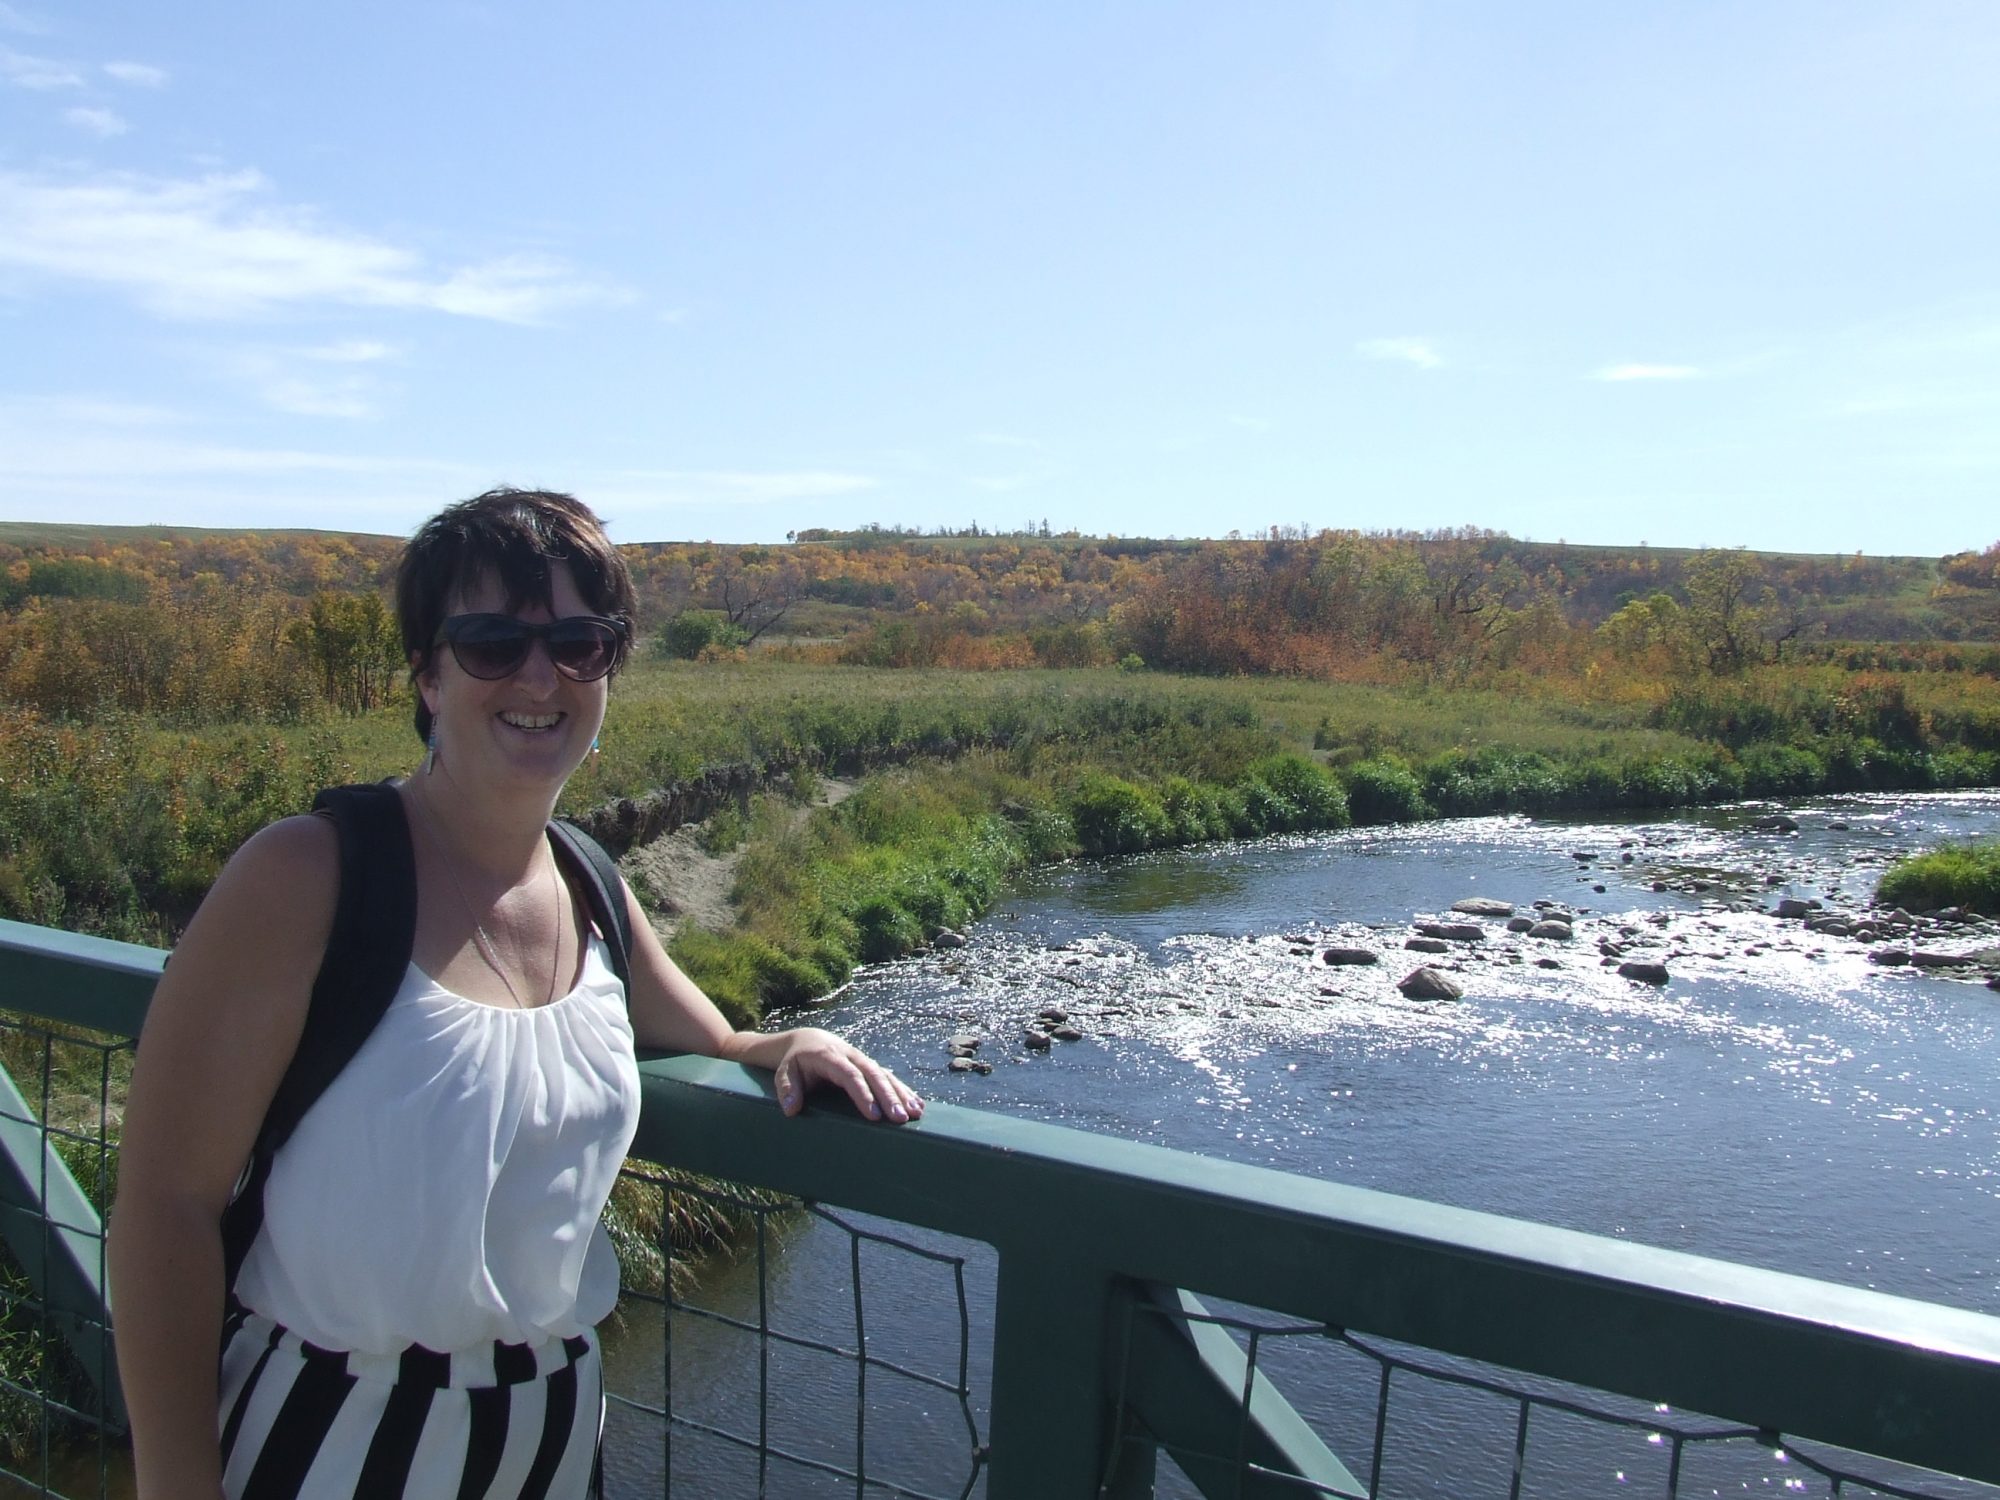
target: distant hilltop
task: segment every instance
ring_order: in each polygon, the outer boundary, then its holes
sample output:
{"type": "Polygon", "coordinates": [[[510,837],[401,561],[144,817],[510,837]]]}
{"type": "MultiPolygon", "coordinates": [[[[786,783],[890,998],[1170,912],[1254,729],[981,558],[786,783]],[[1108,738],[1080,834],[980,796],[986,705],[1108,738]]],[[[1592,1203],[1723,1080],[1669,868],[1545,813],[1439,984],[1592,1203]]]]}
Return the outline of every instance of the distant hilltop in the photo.
{"type": "MultiPolygon", "coordinates": [[[[827,641],[874,642],[865,658],[887,664],[1079,665],[1127,658],[1187,670],[1329,674],[1359,655],[1486,665],[1526,654],[1543,663],[1579,649],[1564,633],[1593,632],[1596,647],[1642,652],[1714,622],[1701,652],[1724,668],[1836,642],[1986,642],[2000,639],[2000,544],[1936,558],[1529,542],[1485,529],[1362,532],[1273,527],[1254,537],[1155,539],[1061,533],[1042,523],[1009,532],[982,528],[806,530],[779,544],[637,543],[623,546],[638,587],[643,633],[683,621],[673,654],[827,641]]],[[[327,531],[95,526],[0,521],[0,611],[89,600],[133,606],[222,584],[241,595],[307,600],[322,592],[381,592],[400,547],[400,538],[327,531]]]]}

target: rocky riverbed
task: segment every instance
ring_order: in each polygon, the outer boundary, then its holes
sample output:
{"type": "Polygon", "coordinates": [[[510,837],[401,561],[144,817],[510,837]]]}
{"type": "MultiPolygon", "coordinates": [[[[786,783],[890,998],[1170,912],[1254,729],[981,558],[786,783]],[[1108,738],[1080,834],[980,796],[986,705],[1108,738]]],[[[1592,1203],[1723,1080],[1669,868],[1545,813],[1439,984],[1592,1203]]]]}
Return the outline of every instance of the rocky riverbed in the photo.
{"type": "Polygon", "coordinates": [[[1256,1032],[1339,1029],[1386,1011],[1445,1007],[1466,1000],[1532,1005],[1556,988],[1616,1004],[1615,992],[1746,981],[1789,987],[1839,986],[1867,971],[1941,977],[2000,989],[2000,921],[1956,909],[1913,912],[1873,904],[1874,876],[1908,841],[1893,818],[1860,810],[1842,817],[1750,809],[1717,831],[1672,824],[1635,828],[1539,829],[1543,869],[1531,882],[1518,871],[1492,870],[1478,880],[1485,893],[1384,921],[1347,921],[1312,915],[1272,932],[1174,934],[1152,949],[1109,932],[1038,943],[1004,910],[978,930],[904,966],[913,981],[926,973],[965,1001],[951,1011],[937,1062],[955,1073],[990,1073],[1002,1061],[1059,1062],[1066,1043],[1207,1023],[1256,1032]]]}

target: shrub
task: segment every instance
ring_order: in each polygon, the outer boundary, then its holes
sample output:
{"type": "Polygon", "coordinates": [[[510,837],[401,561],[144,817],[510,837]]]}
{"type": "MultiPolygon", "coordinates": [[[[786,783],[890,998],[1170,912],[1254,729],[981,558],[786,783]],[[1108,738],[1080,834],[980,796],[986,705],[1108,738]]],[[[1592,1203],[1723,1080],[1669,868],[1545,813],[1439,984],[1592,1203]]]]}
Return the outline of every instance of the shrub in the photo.
{"type": "Polygon", "coordinates": [[[711,646],[721,649],[732,649],[745,643],[746,633],[717,611],[685,610],[668,622],[655,638],[653,651],[663,658],[677,660],[695,660],[711,646]]]}
{"type": "Polygon", "coordinates": [[[1745,794],[1757,796],[1799,795],[1813,791],[1825,784],[1826,770],[1821,760],[1811,752],[1791,745],[1765,744],[1748,747],[1739,756],[1745,794]]]}
{"type": "Polygon", "coordinates": [[[1433,812],[1424,797],[1421,783],[1408,766],[1399,760],[1386,758],[1361,762],[1348,768],[1345,774],[1347,799],[1353,821],[1360,824],[1377,824],[1418,821],[1431,817],[1433,812]]]}
{"type": "Polygon", "coordinates": [[[1092,856],[1135,852],[1166,841],[1171,827],[1158,798],[1151,792],[1126,780],[1100,772],[1088,773],[1072,797],[1068,809],[1080,850],[1092,856]]]}
{"type": "Polygon", "coordinates": [[[1074,823],[1070,815],[1061,809],[1042,806],[1025,806],[1015,802],[1005,810],[1018,834],[1028,860],[1038,862],[1067,858],[1078,851],[1078,841],[1074,823]]]}
{"type": "Polygon", "coordinates": [[[1690,804],[1706,800],[1708,784],[1689,763],[1670,757],[1662,757],[1632,763],[1625,767],[1622,782],[1623,799],[1632,806],[1663,807],[1690,804]]]}
{"type": "Polygon", "coordinates": [[[1226,838],[1230,834],[1231,822],[1216,789],[1181,776],[1170,776],[1160,785],[1159,796],[1175,842],[1191,843],[1226,838]]]}
{"type": "Polygon", "coordinates": [[[1270,833],[1287,831],[1299,825],[1301,810],[1282,794],[1259,777],[1249,775],[1238,784],[1237,789],[1240,794],[1240,811],[1233,821],[1234,831],[1241,837],[1256,837],[1270,833]]]}
{"type": "Polygon", "coordinates": [[[857,931],[860,955],[865,961],[880,962],[916,950],[924,942],[924,932],[916,916],[904,907],[888,892],[876,890],[861,897],[852,908],[851,915],[857,931]]]}
{"type": "Polygon", "coordinates": [[[2000,839],[1982,842],[1952,843],[1898,862],[1884,874],[1877,890],[1879,900],[1920,911],[1954,904],[1989,915],[2000,915],[2000,839]]]}
{"type": "Polygon", "coordinates": [[[1955,748],[1938,751],[1932,756],[1935,785],[1942,788],[1988,786],[2000,780],[2000,754],[1955,748]]]}
{"type": "Polygon", "coordinates": [[[1289,821],[1272,827],[1317,829],[1346,827],[1350,821],[1348,799],[1340,781],[1320,763],[1297,752],[1282,752],[1259,759],[1250,767],[1251,778],[1265,786],[1289,809],[1289,821]]]}

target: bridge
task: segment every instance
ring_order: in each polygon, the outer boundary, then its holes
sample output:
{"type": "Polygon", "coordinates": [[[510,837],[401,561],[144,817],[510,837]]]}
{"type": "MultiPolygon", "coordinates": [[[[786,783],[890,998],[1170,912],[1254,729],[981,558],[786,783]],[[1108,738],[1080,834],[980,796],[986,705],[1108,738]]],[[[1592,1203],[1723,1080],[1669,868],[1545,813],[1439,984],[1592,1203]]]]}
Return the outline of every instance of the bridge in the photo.
{"type": "MultiPolygon", "coordinates": [[[[1054,1497],[1491,1495],[1752,1492],[2000,1497],[2000,1318],[937,1103],[917,1126],[873,1127],[835,1099],[784,1120],[762,1075],[710,1059],[666,1056],[642,1062],[642,1114],[631,1173],[643,1187],[737,1203],[751,1226],[730,1275],[750,1287],[732,1306],[704,1305],[701,1283],[630,1287],[627,1322],[654,1320],[663,1351],[717,1326],[740,1340],[729,1401],[705,1400],[664,1352],[660,1381],[612,1391],[610,1494],[727,1492],[695,1478],[694,1455],[734,1454],[744,1491],[1038,1500],[1054,1497]],[[782,1415],[791,1394],[776,1369],[800,1351],[833,1363],[853,1382],[841,1432],[803,1443],[782,1415]],[[840,1327],[790,1315],[773,1287],[779,1247],[844,1246],[840,1327]],[[932,1281],[946,1290],[926,1357],[892,1346],[884,1317],[932,1281]],[[917,1472],[898,1412],[944,1413],[917,1472]]],[[[0,920],[0,1223],[8,1255],[0,1281],[0,1469],[26,1494],[117,1494],[122,1428],[99,1216],[115,1172],[118,1097],[162,952],[0,920]]]]}

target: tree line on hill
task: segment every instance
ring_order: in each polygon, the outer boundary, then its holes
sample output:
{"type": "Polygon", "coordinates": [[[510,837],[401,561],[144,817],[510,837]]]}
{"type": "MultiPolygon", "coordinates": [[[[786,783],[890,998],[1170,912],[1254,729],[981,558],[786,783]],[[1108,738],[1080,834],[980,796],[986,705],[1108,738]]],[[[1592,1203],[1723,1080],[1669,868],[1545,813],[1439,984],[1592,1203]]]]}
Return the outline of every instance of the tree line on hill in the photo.
{"type": "MultiPolygon", "coordinates": [[[[1933,559],[1563,546],[1470,528],[1426,533],[1272,530],[1257,539],[1192,542],[1084,537],[1040,528],[1014,533],[808,532],[784,547],[665,543],[624,547],[639,592],[639,628],[656,655],[694,659],[757,650],[813,661],[968,668],[1117,665],[1210,674],[1289,674],[1324,680],[1490,682],[1502,675],[1667,678],[1738,673],[1769,662],[1820,658],[1855,666],[2000,669],[2000,546],[1933,559]]],[[[292,720],[325,711],[366,712],[394,695],[404,666],[384,590],[400,544],[393,538],[317,533],[106,531],[84,539],[0,526],[0,699],[70,719],[111,707],[189,722],[241,719],[292,720]]]]}

